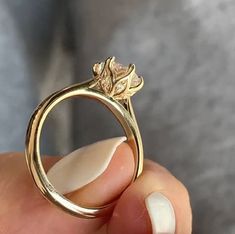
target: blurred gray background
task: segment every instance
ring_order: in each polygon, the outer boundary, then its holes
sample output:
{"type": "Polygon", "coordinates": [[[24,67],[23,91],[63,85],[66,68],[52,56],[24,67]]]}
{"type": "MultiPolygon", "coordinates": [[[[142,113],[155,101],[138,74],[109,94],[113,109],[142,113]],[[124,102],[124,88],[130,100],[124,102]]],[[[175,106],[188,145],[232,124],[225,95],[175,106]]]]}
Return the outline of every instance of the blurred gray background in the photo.
{"type": "MultiPolygon", "coordinates": [[[[135,96],[133,102],[143,138],[146,156],[164,165],[176,175],[188,188],[191,196],[194,218],[194,234],[235,234],[235,82],[235,0],[119,0],[111,1],[105,0],[95,1],[85,0],[75,1],[41,0],[37,1],[23,0],[0,0],[0,151],[23,150],[25,130],[31,113],[37,104],[51,92],[70,84],[90,78],[92,64],[114,54],[122,64],[135,63],[140,74],[145,77],[145,88],[135,96]]],[[[120,128],[110,114],[94,102],[78,99],[61,104],[51,115],[44,128],[43,151],[53,154],[64,154],[82,145],[108,137],[122,134],[120,128]]]]}

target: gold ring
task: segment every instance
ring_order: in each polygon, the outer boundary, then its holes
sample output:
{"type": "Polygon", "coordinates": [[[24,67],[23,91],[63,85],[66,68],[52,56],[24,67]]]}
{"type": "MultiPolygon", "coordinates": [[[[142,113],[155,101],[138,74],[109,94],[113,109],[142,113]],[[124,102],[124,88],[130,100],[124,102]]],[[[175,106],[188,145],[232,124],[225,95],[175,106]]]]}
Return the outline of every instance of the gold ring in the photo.
{"type": "Polygon", "coordinates": [[[37,107],[32,116],[29,123],[26,136],[26,145],[25,154],[28,168],[37,186],[45,198],[63,210],[73,215],[84,218],[93,218],[103,216],[109,212],[114,205],[115,201],[109,204],[99,207],[86,207],[75,204],[59,193],[55,189],[48,179],[42,164],[40,152],[40,137],[43,124],[47,116],[54,106],[62,101],[71,97],[82,96],[98,100],[100,102],[106,106],[114,115],[120,123],[124,130],[127,137],[127,142],[132,149],[134,155],[135,165],[135,169],[132,182],[141,174],[143,167],[143,148],[142,141],[138,126],[135,117],[130,98],[134,93],[141,89],[144,83],[143,78],[136,75],[135,69],[135,65],[131,64],[127,67],[124,66],[116,62],[114,57],[110,57],[104,62],[98,63],[93,66],[93,79],[87,81],[83,83],[73,85],[56,92],[48,97],[37,107]]]}

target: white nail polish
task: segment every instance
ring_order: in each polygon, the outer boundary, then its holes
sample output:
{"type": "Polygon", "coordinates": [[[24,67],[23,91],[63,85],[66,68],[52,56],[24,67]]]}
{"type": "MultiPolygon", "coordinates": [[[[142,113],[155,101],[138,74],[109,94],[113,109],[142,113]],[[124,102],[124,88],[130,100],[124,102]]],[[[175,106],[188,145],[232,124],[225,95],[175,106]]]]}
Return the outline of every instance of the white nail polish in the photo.
{"type": "Polygon", "coordinates": [[[175,219],[175,215],[173,207],[170,201],[163,194],[155,192],[155,193],[150,194],[145,200],[146,207],[151,221],[152,227],[152,233],[155,234],[174,234],[175,232],[175,227],[176,223],[175,219]]]}
{"type": "Polygon", "coordinates": [[[68,155],[64,157],[50,168],[47,174],[48,178],[51,183],[57,190],[59,193],[66,194],[76,190],[91,182],[104,172],[108,166],[116,149],[120,144],[126,140],[126,137],[117,137],[115,138],[109,139],[97,142],[74,151],[68,155]]]}

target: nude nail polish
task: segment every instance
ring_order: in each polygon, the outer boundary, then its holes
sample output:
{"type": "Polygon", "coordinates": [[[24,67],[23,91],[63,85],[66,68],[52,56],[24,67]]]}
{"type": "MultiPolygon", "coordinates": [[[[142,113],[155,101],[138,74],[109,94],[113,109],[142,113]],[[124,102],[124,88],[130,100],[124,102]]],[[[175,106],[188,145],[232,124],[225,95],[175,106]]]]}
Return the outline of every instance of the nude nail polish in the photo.
{"type": "Polygon", "coordinates": [[[105,171],[109,164],[117,148],[120,144],[126,140],[126,137],[117,137],[97,142],[74,151],[66,156],[56,163],[50,169],[47,174],[48,178],[51,183],[56,189],[59,193],[66,194],[72,192],[80,188],[96,179],[100,175],[105,171]]]}

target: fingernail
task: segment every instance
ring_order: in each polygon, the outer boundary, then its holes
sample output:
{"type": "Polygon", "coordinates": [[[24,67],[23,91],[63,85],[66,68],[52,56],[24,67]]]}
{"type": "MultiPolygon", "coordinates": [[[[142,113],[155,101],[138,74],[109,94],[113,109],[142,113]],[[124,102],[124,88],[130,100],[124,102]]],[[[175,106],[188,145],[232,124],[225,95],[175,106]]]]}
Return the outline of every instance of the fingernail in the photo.
{"type": "Polygon", "coordinates": [[[97,142],[74,151],[63,158],[51,167],[47,174],[49,180],[56,190],[62,194],[66,194],[74,191],[93,181],[106,170],[117,148],[120,144],[126,140],[126,137],[117,137],[97,142]]]}
{"type": "Polygon", "coordinates": [[[155,192],[155,193],[150,194],[145,200],[146,207],[151,221],[152,227],[152,233],[155,234],[174,234],[175,232],[175,215],[173,207],[170,201],[163,194],[155,192]]]}

